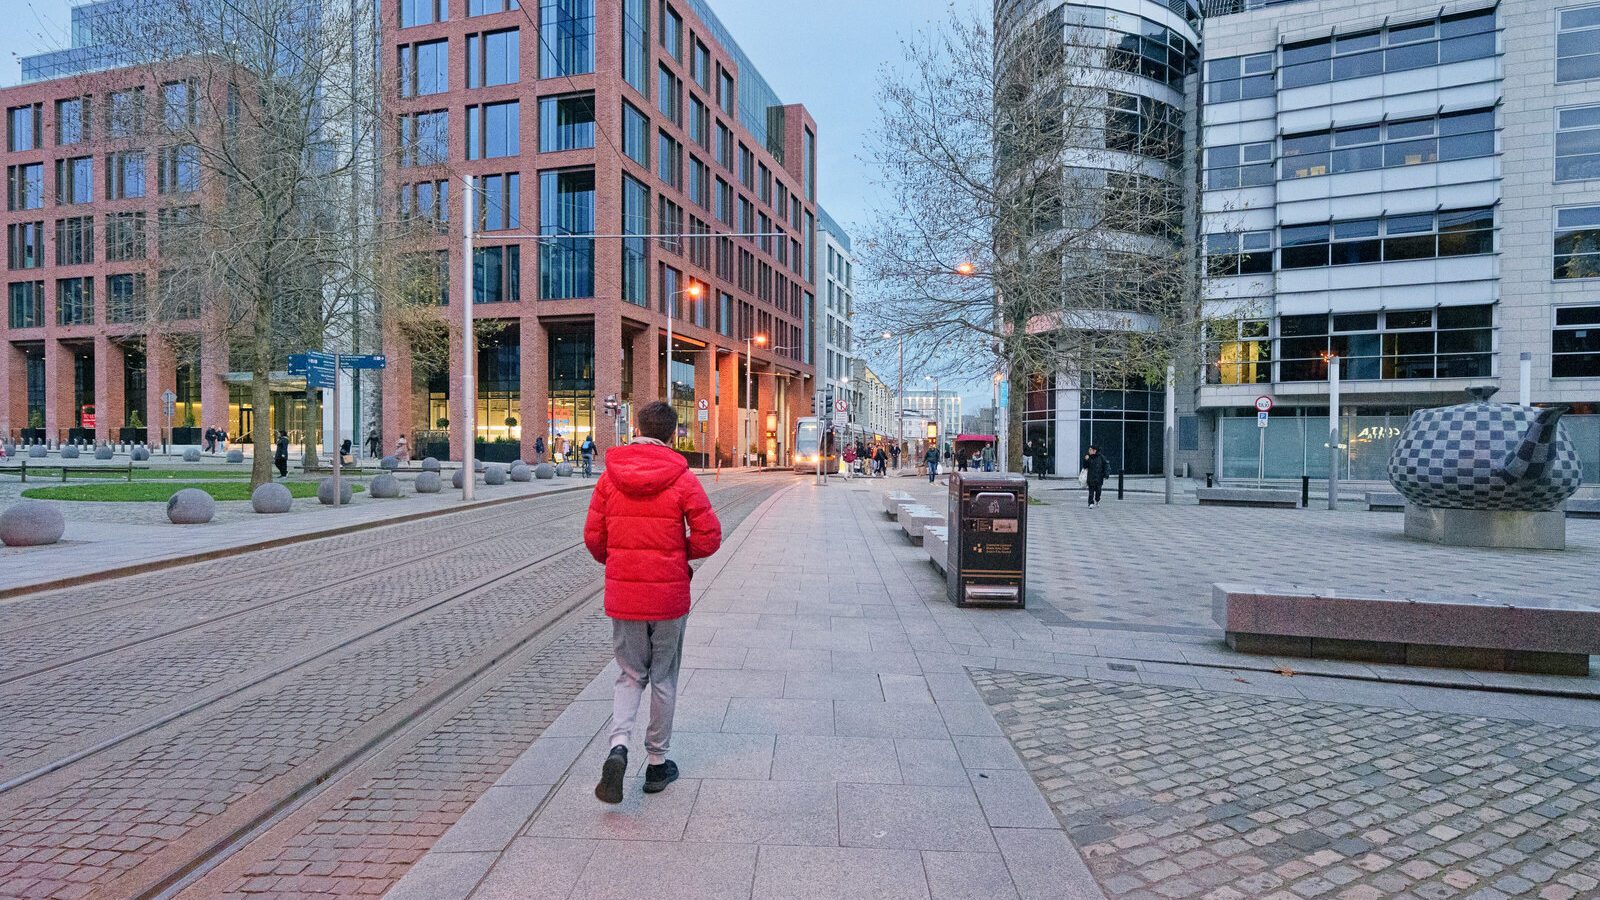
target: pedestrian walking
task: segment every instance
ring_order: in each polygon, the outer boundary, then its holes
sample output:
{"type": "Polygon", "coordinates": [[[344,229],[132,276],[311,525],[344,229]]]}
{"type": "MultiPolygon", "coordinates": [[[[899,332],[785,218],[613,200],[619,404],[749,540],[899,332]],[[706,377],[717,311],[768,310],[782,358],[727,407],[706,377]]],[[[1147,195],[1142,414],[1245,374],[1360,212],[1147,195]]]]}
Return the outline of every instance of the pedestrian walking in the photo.
{"type": "Polygon", "coordinates": [[[381,453],[381,436],[378,429],[374,428],[370,430],[365,443],[366,443],[368,454],[371,458],[378,458],[381,453]]]}
{"type": "Polygon", "coordinates": [[[544,462],[544,457],[546,446],[543,436],[537,436],[534,445],[535,464],[544,462]]]}
{"type": "Polygon", "coordinates": [[[274,455],[274,461],[279,473],[279,477],[286,478],[288,467],[289,440],[285,431],[279,430],[277,437],[274,455]]]}
{"type": "Polygon", "coordinates": [[[898,443],[891,447],[890,452],[893,468],[898,471],[900,467],[900,463],[901,449],[898,443]]]}
{"type": "Polygon", "coordinates": [[[875,451],[874,460],[877,477],[886,477],[888,457],[887,451],[880,444],[875,451]]]}
{"type": "Polygon", "coordinates": [[[637,414],[638,435],[630,444],[612,449],[591,500],[584,531],[585,547],[605,568],[604,613],[613,620],[613,651],[620,671],[615,686],[610,746],[595,793],[603,803],[621,803],[630,741],[645,687],[651,688],[650,720],[644,738],[648,758],[643,791],[658,793],[679,777],[678,766],[668,759],[684,630],[690,608],[691,561],[712,555],[722,543],[721,525],[699,480],[690,472],[685,458],[667,445],[677,429],[677,415],[669,404],[658,401],[646,405],[637,414]]]}
{"type": "Polygon", "coordinates": [[[924,459],[927,466],[929,483],[934,483],[937,477],[940,458],[940,453],[937,446],[931,444],[925,453],[924,459]]]}
{"type": "Polygon", "coordinates": [[[202,442],[202,448],[203,452],[209,453],[213,451],[214,436],[214,429],[208,427],[203,431],[202,442]]]}
{"type": "Polygon", "coordinates": [[[353,459],[351,458],[352,442],[350,439],[344,439],[341,444],[340,449],[340,453],[341,465],[346,465],[353,464],[353,459]]]}
{"type": "Polygon", "coordinates": [[[396,438],[395,451],[395,457],[403,464],[410,460],[409,450],[407,438],[403,435],[396,438]]]}
{"type": "Polygon", "coordinates": [[[1099,451],[1097,446],[1091,444],[1083,461],[1084,482],[1088,490],[1088,507],[1092,509],[1097,507],[1101,499],[1102,488],[1109,475],[1109,465],[1106,459],[1099,451]]]}
{"type": "Polygon", "coordinates": [[[854,466],[857,458],[855,445],[847,443],[843,452],[844,473],[847,480],[851,480],[853,477],[854,466]]]}
{"type": "Polygon", "coordinates": [[[591,436],[587,436],[580,446],[580,455],[583,467],[583,475],[585,478],[592,477],[592,466],[596,451],[596,445],[591,436]]]}

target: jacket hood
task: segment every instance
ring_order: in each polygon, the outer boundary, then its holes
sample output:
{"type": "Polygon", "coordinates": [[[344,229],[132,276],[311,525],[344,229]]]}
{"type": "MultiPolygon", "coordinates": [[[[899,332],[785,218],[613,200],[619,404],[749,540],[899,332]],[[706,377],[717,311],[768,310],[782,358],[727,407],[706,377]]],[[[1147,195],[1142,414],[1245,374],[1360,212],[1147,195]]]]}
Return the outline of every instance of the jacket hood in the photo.
{"type": "Polygon", "coordinates": [[[630,497],[650,497],[661,493],[673,484],[688,468],[687,462],[681,454],[665,446],[639,443],[615,447],[607,452],[605,462],[605,475],[611,479],[619,490],[630,497]]]}

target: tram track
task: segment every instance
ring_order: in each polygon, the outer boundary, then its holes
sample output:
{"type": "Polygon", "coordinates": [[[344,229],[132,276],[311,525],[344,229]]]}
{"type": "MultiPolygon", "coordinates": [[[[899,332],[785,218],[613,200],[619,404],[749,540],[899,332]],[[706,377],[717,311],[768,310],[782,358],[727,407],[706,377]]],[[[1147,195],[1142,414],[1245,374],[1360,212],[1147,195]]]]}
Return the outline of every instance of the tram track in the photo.
{"type": "MultiPolygon", "coordinates": [[[[116,816],[97,819],[113,835],[129,834],[128,821],[141,836],[95,869],[91,897],[168,897],[229,859],[330,787],[374,770],[372,761],[402,751],[568,630],[600,590],[599,571],[587,557],[580,540],[561,542],[540,557],[504,567],[404,608],[390,618],[158,714],[152,714],[0,784],[0,853],[19,846],[48,846],[52,839],[44,821],[80,808],[90,820],[111,808],[116,816]],[[261,712],[284,711],[290,720],[260,748],[261,760],[243,740],[262,726],[250,716],[256,706],[261,712]],[[150,792],[133,787],[138,775],[170,772],[175,783],[150,792]],[[336,709],[340,702],[362,711],[360,721],[331,723],[319,704],[336,709]],[[228,746],[184,751],[184,733],[197,733],[228,746]],[[240,779],[224,804],[214,786],[231,773],[240,779]],[[192,775],[173,767],[179,755],[205,761],[192,775]],[[408,663],[415,673],[382,673],[384,663],[408,663]],[[351,684],[348,698],[329,697],[327,689],[351,684]],[[174,799],[191,811],[166,815],[174,799]],[[212,800],[192,801],[208,784],[212,800]],[[379,710],[366,695],[391,699],[379,710]],[[559,591],[558,599],[538,600],[541,591],[559,591]],[[401,684],[382,685],[380,675],[401,684]]],[[[769,490],[767,485],[738,485],[716,507],[720,512],[769,490]]],[[[58,891],[40,889],[22,896],[56,896],[58,891]]],[[[89,835],[79,822],[72,833],[89,835]]],[[[0,895],[10,895],[1,876],[0,895]]]]}

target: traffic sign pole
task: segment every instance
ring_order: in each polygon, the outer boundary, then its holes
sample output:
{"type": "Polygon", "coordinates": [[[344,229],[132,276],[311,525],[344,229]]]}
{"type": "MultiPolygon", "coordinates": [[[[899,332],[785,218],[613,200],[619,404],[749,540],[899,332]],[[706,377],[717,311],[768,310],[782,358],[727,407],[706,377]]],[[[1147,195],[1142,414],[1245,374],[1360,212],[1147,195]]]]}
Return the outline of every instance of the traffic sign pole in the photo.
{"type": "Polygon", "coordinates": [[[1262,486],[1264,482],[1265,456],[1265,439],[1269,421],[1270,412],[1274,406],[1274,402],[1270,396],[1262,395],[1257,398],[1254,405],[1258,415],[1258,486],[1262,486]]]}
{"type": "Polygon", "coordinates": [[[340,407],[341,395],[339,372],[339,354],[336,350],[333,357],[333,417],[332,421],[333,439],[333,470],[332,481],[333,504],[337,507],[342,504],[341,456],[341,411],[340,407]]]}

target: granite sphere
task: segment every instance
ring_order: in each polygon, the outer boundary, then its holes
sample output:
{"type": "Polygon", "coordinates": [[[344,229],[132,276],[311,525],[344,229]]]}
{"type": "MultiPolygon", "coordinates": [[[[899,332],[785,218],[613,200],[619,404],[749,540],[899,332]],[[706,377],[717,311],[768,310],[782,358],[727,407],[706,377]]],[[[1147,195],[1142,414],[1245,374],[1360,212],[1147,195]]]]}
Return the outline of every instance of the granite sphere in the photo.
{"type": "Polygon", "coordinates": [[[556,476],[556,467],[548,463],[540,463],[535,469],[535,476],[540,480],[553,480],[556,476]]]}
{"type": "Polygon", "coordinates": [[[417,476],[414,486],[415,491],[420,494],[428,494],[439,493],[441,489],[441,479],[438,471],[424,471],[417,476]]]}
{"type": "Polygon", "coordinates": [[[188,462],[199,462],[201,458],[201,452],[198,448],[191,447],[184,449],[183,456],[183,461],[188,462]]]}
{"type": "Polygon", "coordinates": [[[114,459],[114,450],[109,446],[100,446],[95,449],[94,457],[97,460],[105,461],[114,459]]]}
{"type": "Polygon", "coordinates": [[[63,444],[60,449],[60,457],[63,459],[75,459],[79,458],[80,452],[77,445],[69,444],[63,444]]]}
{"type": "MultiPolygon", "coordinates": [[[[319,501],[324,505],[334,505],[333,479],[329,477],[320,481],[317,494],[319,501]]],[[[341,505],[347,505],[351,503],[353,496],[353,487],[350,478],[341,478],[339,497],[341,505]]]]}
{"type": "Polygon", "coordinates": [[[384,473],[373,478],[369,485],[368,490],[371,497],[381,499],[394,499],[401,497],[401,489],[399,481],[394,474],[384,473]]]}
{"type": "Polygon", "coordinates": [[[197,488],[186,488],[175,493],[169,500],[167,506],[167,516],[173,524],[185,525],[202,524],[210,522],[215,514],[215,500],[206,492],[197,488]]]}
{"type": "Polygon", "coordinates": [[[0,544],[11,547],[41,546],[56,543],[62,538],[65,526],[64,516],[55,505],[39,501],[23,500],[7,508],[0,516],[0,544]]]}
{"type": "Polygon", "coordinates": [[[486,468],[484,472],[484,483],[488,485],[504,485],[507,480],[507,471],[505,467],[498,465],[491,465],[486,468]]]}
{"type": "Polygon", "coordinates": [[[226,457],[226,462],[230,464],[239,464],[244,462],[244,455],[242,450],[236,449],[227,450],[226,457]]]}
{"type": "Polygon", "coordinates": [[[421,461],[421,469],[425,472],[437,472],[441,471],[441,465],[438,459],[431,457],[427,457],[421,461]]]}
{"type": "Polygon", "coordinates": [[[289,512],[292,506],[293,498],[288,486],[270,481],[255,488],[251,497],[251,504],[254,511],[261,514],[279,514],[289,512]]]}
{"type": "Polygon", "coordinates": [[[380,462],[380,468],[387,470],[393,470],[398,469],[400,464],[398,458],[394,456],[384,456],[380,462]]]}

